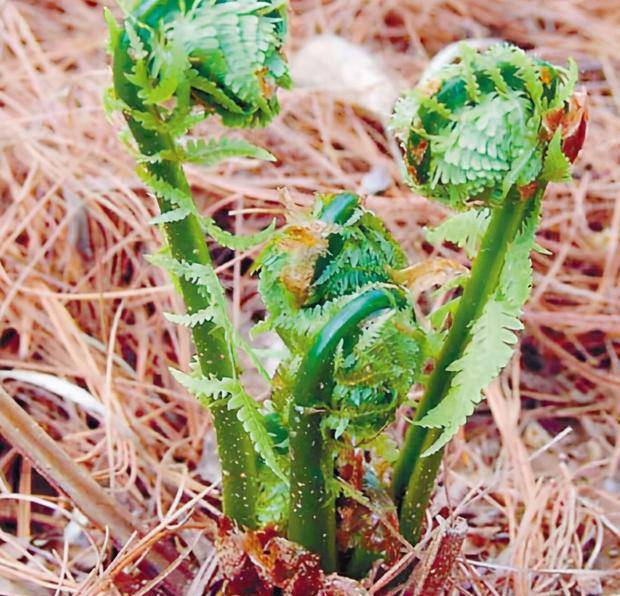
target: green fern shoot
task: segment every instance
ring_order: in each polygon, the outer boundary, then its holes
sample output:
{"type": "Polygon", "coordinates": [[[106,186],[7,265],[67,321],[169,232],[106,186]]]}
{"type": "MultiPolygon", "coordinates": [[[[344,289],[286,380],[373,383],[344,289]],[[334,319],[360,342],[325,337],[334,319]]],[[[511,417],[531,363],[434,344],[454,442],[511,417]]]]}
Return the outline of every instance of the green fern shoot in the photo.
{"type": "Polygon", "coordinates": [[[291,84],[281,49],[286,32],[285,4],[279,0],[144,0],[123,4],[122,26],[107,12],[113,68],[113,86],[106,95],[106,107],[123,115],[129,131],[123,136],[136,159],[138,174],[157,200],[160,213],[151,221],[162,229],[165,246],[148,260],[168,272],[185,301],[186,313],[167,313],[168,320],[190,329],[197,353],[188,371],[172,370],[174,378],[212,412],[222,470],[223,513],[249,529],[274,523],[290,539],[318,555],[324,572],[346,569],[359,577],[376,558],[396,560],[401,545],[394,538],[398,506],[401,533],[416,542],[445,447],[482,398],[484,390],[510,360],[521,327],[520,314],[532,288],[532,253],[546,184],[570,180],[570,167],[583,143],[587,119],[582,97],[574,91],[578,70],[573,62],[565,69],[531,57],[515,47],[500,44],[480,53],[463,44],[459,56],[399,100],[392,124],[404,150],[408,182],[415,191],[449,205],[459,213],[427,234],[431,243],[453,242],[473,260],[470,272],[457,264],[458,277],[441,285],[439,292],[463,290],[435,311],[425,314],[420,309],[420,278],[431,272],[431,287],[453,264],[445,258],[409,266],[405,253],[380,220],[351,192],[317,196],[310,211],[289,212],[287,224],[275,231],[275,223],[257,234],[242,237],[229,233],[198,211],[184,170],[185,163],[212,166],[230,157],[272,160],[270,153],[241,139],[200,139],[191,136],[195,126],[213,114],[229,127],[264,127],[279,111],[276,89],[291,84]],[[269,376],[258,352],[231,324],[225,292],[212,265],[206,238],[237,251],[265,243],[255,265],[266,315],[252,332],[269,334],[278,368],[269,376]],[[387,430],[415,384],[425,389],[399,454],[387,430]],[[270,385],[270,398],[260,404],[245,390],[238,352],[243,351],[270,385]],[[337,527],[345,505],[354,502],[373,522],[347,534],[337,527]],[[389,505],[392,520],[385,540],[373,509],[373,498],[389,505]],[[356,484],[342,471],[356,466],[356,484]]]}
{"type": "Polygon", "coordinates": [[[232,156],[273,159],[269,153],[242,140],[224,139],[206,141],[187,136],[194,126],[212,114],[219,115],[225,125],[238,127],[265,126],[279,110],[275,89],[289,86],[289,76],[281,51],[286,29],[285,6],[278,1],[142,0],[126,8],[123,25],[119,26],[108,11],[109,48],[113,58],[113,85],[106,97],[107,108],[121,111],[128,124],[130,144],[138,162],[138,173],[159,202],[160,214],[152,223],[162,226],[166,243],[160,254],[153,256],[151,261],[167,269],[182,294],[188,312],[184,315],[169,314],[170,320],[191,328],[197,356],[191,375],[175,372],[175,377],[206,404],[212,413],[222,467],[223,511],[239,523],[254,528],[257,522],[256,503],[258,498],[256,453],[278,476],[284,476],[261,414],[240,383],[237,347],[242,343],[229,320],[223,291],[213,269],[204,235],[233,248],[243,248],[267,240],[273,228],[252,237],[238,238],[218,228],[214,222],[197,211],[183,167],[186,163],[210,166],[232,156]]]}
{"type": "Polygon", "coordinates": [[[415,191],[463,211],[430,234],[437,241],[447,240],[464,247],[470,256],[476,255],[453,317],[451,327],[436,361],[394,470],[392,492],[400,508],[401,531],[409,540],[416,541],[445,446],[481,399],[483,391],[509,361],[517,340],[515,332],[522,328],[519,317],[532,285],[531,251],[534,247],[541,201],[547,183],[570,181],[570,166],[584,141],[586,118],[582,97],[574,92],[578,69],[572,61],[567,70],[533,58],[511,45],[496,45],[481,53],[463,44],[458,58],[399,100],[392,123],[404,149],[409,183],[415,191]]]}
{"type": "Polygon", "coordinates": [[[268,315],[257,331],[269,329],[277,333],[288,349],[288,356],[282,360],[274,379],[273,414],[289,447],[290,493],[287,516],[289,538],[320,554],[323,568],[327,571],[336,570],[336,498],[340,488],[336,481],[335,462],[339,455],[354,447],[362,447],[380,434],[394,419],[395,411],[404,401],[418,374],[423,357],[423,333],[418,327],[407,290],[394,279],[392,273],[406,266],[406,256],[377,217],[361,207],[358,196],[348,193],[318,196],[312,214],[300,215],[279,231],[265,248],[257,263],[260,273],[259,287],[268,315]]]}

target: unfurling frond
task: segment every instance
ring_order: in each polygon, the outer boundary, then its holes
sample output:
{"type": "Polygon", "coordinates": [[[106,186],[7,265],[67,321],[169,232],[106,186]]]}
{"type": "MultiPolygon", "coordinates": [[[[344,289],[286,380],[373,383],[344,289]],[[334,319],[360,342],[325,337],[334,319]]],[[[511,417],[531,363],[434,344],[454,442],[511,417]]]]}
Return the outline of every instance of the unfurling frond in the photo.
{"type": "Polygon", "coordinates": [[[156,197],[161,212],[151,223],[162,226],[169,247],[150,259],[167,270],[186,304],[187,315],[170,314],[167,319],[191,328],[199,365],[190,376],[176,371],[173,375],[211,409],[222,462],[223,511],[237,522],[254,528],[256,521],[257,454],[278,478],[285,479],[258,407],[240,384],[238,349],[248,353],[259,371],[267,378],[265,368],[229,320],[224,291],[215,272],[205,240],[206,233],[228,247],[244,249],[269,239],[274,227],[241,239],[218,227],[213,220],[198,213],[183,166],[190,163],[210,167],[230,157],[274,160],[272,154],[241,139],[204,140],[186,137],[187,133],[210,115],[219,115],[224,125],[240,127],[265,126],[279,111],[276,89],[290,85],[287,67],[281,52],[286,30],[286,5],[278,0],[136,0],[123,3],[124,21],[120,27],[106,11],[109,31],[109,49],[113,59],[113,89],[106,94],[106,109],[120,111],[127,122],[132,141],[129,146],[138,164],[138,174],[156,197]]]}
{"type": "Polygon", "coordinates": [[[566,180],[568,159],[574,159],[583,141],[586,115],[584,106],[573,93],[576,80],[574,64],[567,70],[529,56],[512,45],[496,45],[481,53],[463,44],[458,62],[446,65],[430,79],[424,79],[417,89],[403,96],[397,106],[392,125],[402,143],[411,185],[417,192],[459,208],[472,201],[482,202],[490,206],[501,204],[512,186],[525,188],[541,176],[545,181],[566,180]]]}
{"type": "MultiPolygon", "coordinates": [[[[146,113],[154,107],[165,112],[167,121],[175,124],[175,132],[182,134],[184,126],[179,124],[190,114],[193,105],[202,106],[208,113],[216,111],[228,126],[254,126],[267,124],[279,110],[275,90],[279,87],[289,87],[290,80],[281,49],[286,31],[285,7],[281,2],[245,0],[178,2],[141,0],[126,19],[123,31],[109,20],[111,29],[110,44],[112,52],[121,44],[127,44],[132,63],[125,66],[126,80],[133,85],[146,113]]],[[[120,98],[136,109],[135,95],[120,98]]]]}
{"type": "Polygon", "coordinates": [[[373,436],[392,420],[395,409],[406,397],[420,370],[422,354],[420,346],[422,334],[416,323],[412,306],[404,287],[393,279],[392,272],[406,267],[407,261],[405,255],[378,218],[355,202],[339,216],[327,215],[338,201],[346,205],[347,195],[318,196],[311,216],[304,221],[297,220],[278,231],[259,258],[258,264],[260,275],[259,288],[269,316],[262,327],[276,331],[292,354],[279,368],[277,379],[285,385],[277,394],[286,395],[295,376],[300,357],[305,354],[321,329],[354,298],[373,288],[392,288],[404,296],[399,307],[362,325],[355,341],[346,341],[336,353],[333,375],[335,383],[331,394],[330,415],[325,417],[325,427],[333,429],[335,437],[339,438],[345,433],[356,442],[373,436]]]}
{"type": "Polygon", "coordinates": [[[213,166],[225,159],[237,157],[271,161],[275,159],[269,152],[242,139],[223,138],[206,141],[183,136],[196,124],[214,112],[220,114],[227,125],[250,126],[267,123],[279,111],[276,89],[289,83],[287,68],[281,53],[286,29],[285,5],[273,0],[230,0],[226,1],[198,0],[187,2],[156,0],[139,0],[127,11],[123,26],[119,26],[109,14],[110,48],[114,57],[114,87],[106,94],[106,106],[123,112],[133,133],[141,129],[137,151],[138,174],[159,200],[162,213],[150,221],[157,225],[175,224],[191,217],[197,218],[204,231],[221,244],[234,249],[244,250],[269,239],[274,226],[255,234],[240,238],[219,228],[212,219],[198,213],[188,185],[180,182],[179,174],[169,175],[172,167],[177,173],[184,163],[213,166]]]}

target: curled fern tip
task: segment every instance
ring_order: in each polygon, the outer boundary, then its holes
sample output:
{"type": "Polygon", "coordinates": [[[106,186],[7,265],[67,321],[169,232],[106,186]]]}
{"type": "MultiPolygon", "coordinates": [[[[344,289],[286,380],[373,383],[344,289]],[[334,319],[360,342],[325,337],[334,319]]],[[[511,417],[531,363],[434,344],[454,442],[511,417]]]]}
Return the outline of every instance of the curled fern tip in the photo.
{"type": "Polygon", "coordinates": [[[286,34],[286,5],[276,0],[154,0],[139,1],[125,19],[124,28],[120,28],[108,17],[111,51],[126,50],[126,60],[115,69],[115,87],[120,99],[135,109],[136,98],[147,106],[165,109],[173,99],[179,112],[193,106],[200,106],[205,114],[218,113],[227,126],[244,127],[267,125],[279,111],[276,89],[290,87],[288,68],[281,50],[286,34]]]}
{"type": "Polygon", "coordinates": [[[587,118],[584,93],[574,91],[578,70],[574,61],[566,68],[557,67],[527,54],[518,48],[507,44],[495,45],[481,53],[464,44],[454,62],[445,65],[400,99],[392,124],[403,146],[410,185],[417,191],[426,196],[460,208],[473,201],[491,206],[502,204],[512,186],[516,186],[523,198],[529,198],[540,183],[563,181],[569,178],[570,165],[576,158],[584,142],[587,118]]]}

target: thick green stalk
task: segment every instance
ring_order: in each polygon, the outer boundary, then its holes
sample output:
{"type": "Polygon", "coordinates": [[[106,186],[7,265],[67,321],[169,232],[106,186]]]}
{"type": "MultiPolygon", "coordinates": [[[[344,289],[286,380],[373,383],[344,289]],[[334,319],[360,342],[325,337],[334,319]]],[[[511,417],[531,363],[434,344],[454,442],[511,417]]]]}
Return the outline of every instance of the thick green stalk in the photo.
{"type": "MultiPolygon", "coordinates": [[[[443,458],[444,447],[426,457],[419,457],[413,467],[405,495],[402,501],[399,515],[400,529],[403,536],[413,544],[419,540],[423,521],[435,483],[441,462],[443,458]]],[[[422,442],[420,448],[420,453],[429,448],[441,433],[441,429],[424,429],[425,431],[422,435],[422,442]]]]}
{"type": "Polygon", "coordinates": [[[289,414],[289,440],[291,464],[288,534],[289,539],[320,555],[323,569],[328,573],[335,571],[337,565],[335,536],[336,528],[335,494],[331,485],[333,476],[333,456],[328,443],[324,440],[321,425],[324,407],[329,403],[333,384],[333,362],[335,351],[340,341],[356,331],[359,324],[365,319],[393,305],[394,299],[387,290],[374,289],[366,292],[352,300],[323,327],[300,366],[293,392],[289,414]]]}
{"type": "MultiPolygon", "coordinates": [[[[229,410],[224,403],[211,408],[222,468],[223,500],[223,512],[242,525],[255,527],[255,503],[257,498],[255,454],[250,440],[235,412],[229,410]]],[[[202,372],[205,376],[213,375],[219,378],[235,376],[235,364],[231,357],[224,330],[209,321],[193,327],[192,334],[202,372]]],[[[197,217],[190,215],[182,220],[164,224],[165,235],[173,257],[178,260],[212,267],[212,262],[197,217]]],[[[148,110],[137,95],[137,88],[128,81],[125,75],[131,71],[133,64],[128,52],[128,37],[123,33],[115,49],[113,61],[113,76],[115,90],[119,98],[132,108],[144,111],[148,110]]],[[[142,153],[146,155],[152,155],[175,148],[172,139],[167,135],[146,129],[128,114],[125,114],[131,131],[142,153]]],[[[165,160],[148,165],[151,174],[180,190],[189,192],[189,186],[181,165],[176,162],[165,160]]],[[[180,279],[179,284],[188,313],[192,314],[208,307],[209,300],[198,287],[184,279],[180,279]]],[[[157,196],[162,214],[176,207],[163,197],[157,196]]]]}
{"type": "MultiPolygon", "coordinates": [[[[501,206],[494,209],[488,228],[482,240],[479,252],[472,266],[470,278],[466,285],[447,337],[429,380],[426,390],[418,406],[414,420],[418,421],[441,402],[448,392],[454,373],[447,369],[461,357],[469,341],[471,325],[480,315],[489,298],[497,287],[509,245],[514,239],[524,218],[527,205],[534,199],[526,200],[521,199],[517,189],[513,188],[501,206]]],[[[394,469],[391,492],[400,508],[400,525],[403,536],[415,543],[419,537],[422,522],[442,457],[443,449],[428,457],[420,456],[441,435],[441,430],[425,428],[412,423],[407,433],[404,444],[394,469]]]]}

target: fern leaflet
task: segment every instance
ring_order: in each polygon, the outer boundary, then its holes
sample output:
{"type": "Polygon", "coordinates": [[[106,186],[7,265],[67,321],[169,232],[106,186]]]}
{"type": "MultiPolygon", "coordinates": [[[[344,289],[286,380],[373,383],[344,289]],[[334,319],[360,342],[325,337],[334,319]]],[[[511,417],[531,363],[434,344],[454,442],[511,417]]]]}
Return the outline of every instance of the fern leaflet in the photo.
{"type": "Polygon", "coordinates": [[[228,381],[234,381],[234,379],[219,379],[213,376],[207,377],[201,374],[198,367],[194,365],[192,374],[187,374],[174,368],[170,368],[171,373],[177,382],[193,395],[196,396],[203,405],[210,407],[220,400],[227,398],[230,393],[228,381]]]}
{"type": "Polygon", "coordinates": [[[468,258],[473,258],[477,252],[482,238],[487,229],[490,217],[490,213],[489,209],[481,208],[483,209],[473,209],[455,214],[438,226],[434,228],[425,230],[425,235],[428,242],[437,246],[447,241],[459,247],[464,249],[468,258]]]}
{"type": "Polygon", "coordinates": [[[243,139],[220,138],[222,139],[211,139],[208,143],[201,139],[193,139],[188,141],[180,150],[180,155],[182,160],[188,163],[198,164],[207,167],[215,165],[226,159],[237,157],[252,158],[268,161],[275,161],[275,157],[271,153],[264,149],[256,146],[243,139]]]}
{"type": "Polygon", "coordinates": [[[285,482],[289,481],[281,466],[279,458],[275,452],[272,439],[268,432],[264,422],[264,418],[259,411],[256,403],[252,397],[245,391],[238,380],[230,384],[230,398],[228,402],[228,410],[237,410],[237,416],[251,439],[255,450],[265,463],[274,473],[279,478],[285,482]]]}
{"type": "Polygon", "coordinates": [[[216,315],[212,307],[210,306],[194,313],[188,314],[164,313],[165,318],[169,321],[176,324],[191,328],[197,325],[203,324],[206,322],[213,321],[216,315]]]}
{"type": "Polygon", "coordinates": [[[273,235],[276,225],[275,218],[268,227],[256,233],[247,235],[235,235],[219,227],[212,218],[203,215],[200,219],[203,230],[221,245],[234,250],[245,250],[268,241],[273,235]]]}
{"type": "Polygon", "coordinates": [[[570,181],[571,177],[570,170],[570,162],[562,150],[561,141],[561,128],[558,128],[549,144],[542,171],[542,176],[544,180],[551,182],[565,182],[570,181]]]}
{"type": "Polygon", "coordinates": [[[251,439],[254,449],[276,476],[287,483],[287,477],[283,470],[262,416],[255,401],[244,389],[239,379],[233,378],[216,378],[212,376],[206,377],[200,373],[199,367],[195,365],[192,374],[187,374],[175,369],[171,368],[171,373],[178,382],[201,401],[205,406],[212,407],[219,402],[224,403],[229,410],[235,410],[238,418],[251,439]]]}

